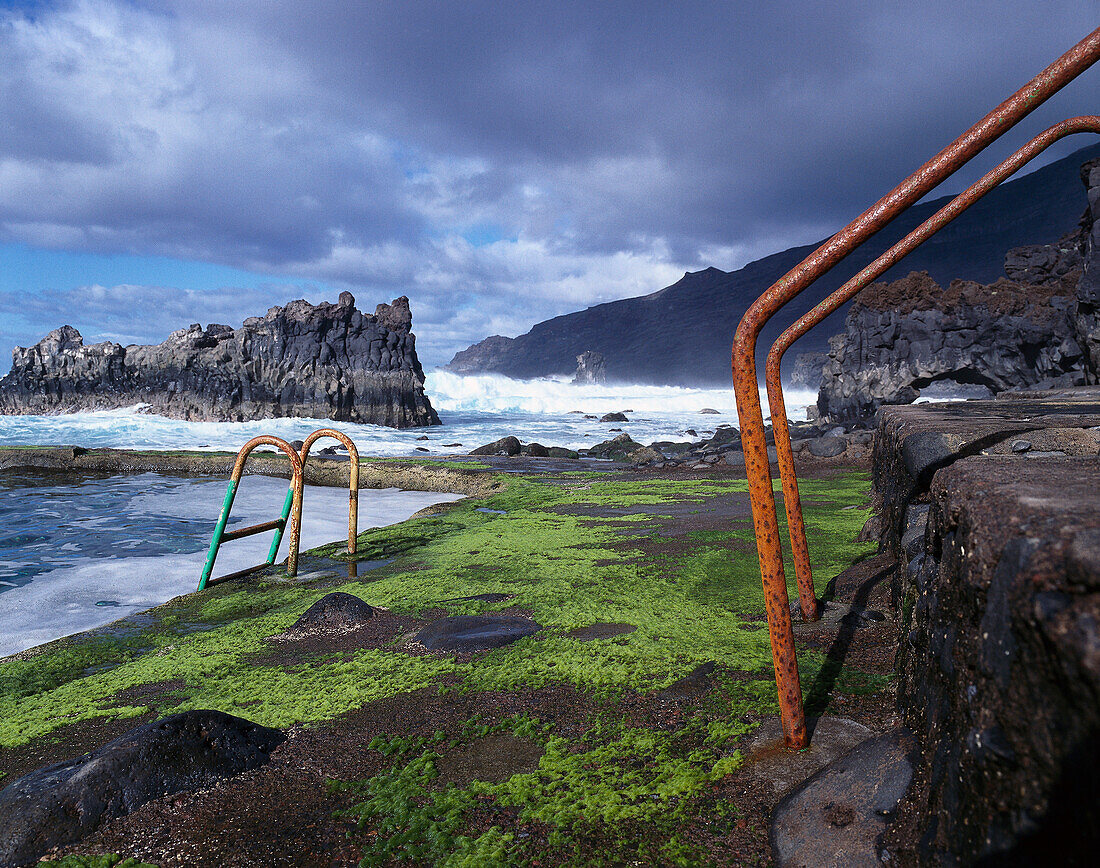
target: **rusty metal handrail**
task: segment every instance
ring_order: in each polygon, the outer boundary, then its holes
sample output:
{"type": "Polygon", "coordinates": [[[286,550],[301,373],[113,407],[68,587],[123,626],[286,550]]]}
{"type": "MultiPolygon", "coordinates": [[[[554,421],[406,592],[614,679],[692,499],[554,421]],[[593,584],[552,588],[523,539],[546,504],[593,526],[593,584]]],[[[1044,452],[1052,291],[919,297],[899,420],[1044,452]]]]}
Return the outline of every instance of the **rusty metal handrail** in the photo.
{"type": "Polygon", "coordinates": [[[355,555],[357,550],[358,494],[360,469],[358,452],[354,443],[348,435],[334,429],[319,429],[310,434],[303,443],[300,452],[300,459],[303,470],[306,464],[310,449],[315,441],[323,437],[330,437],[339,441],[348,449],[350,464],[349,490],[348,539],[348,555],[355,555]]]}
{"type": "Polygon", "coordinates": [[[1053,144],[1068,135],[1087,132],[1100,133],[1100,116],[1082,116],[1068,119],[1048,129],[1030,141],[960,194],[785,330],[770,348],[765,367],[765,379],[793,558],[799,588],[813,587],[812,577],[785,403],[780,376],[782,358],[791,345],[909,253],[961,214],[985,195],[1053,144]]]}
{"type": "MultiPolygon", "coordinates": [[[[801,749],[808,744],[776,510],[755,363],[756,342],[763,326],[779,309],[868,238],[928,192],[1100,58],[1099,27],[940,152],[763,293],[746,312],[735,332],[731,361],[761,573],[785,741],[789,749],[801,749]]],[[[813,621],[819,612],[814,588],[798,584],[802,618],[813,621]]]]}
{"type": "Polygon", "coordinates": [[[246,575],[274,564],[284,531],[289,520],[289,548],[287,562],[287,575],[296,576],[299,551],[303,486],[302,460],[291,445],[281,438],[269,435],[260,435],[249,440],[238,452],[197,590],[201,591],[208,586],[246,575]],[[291,462],[292,476],[280,518],[234,531],[225,531],[237,489],[248,457],[252,451],[260,445],[274,445],[285,453],[291,462]],[[221,543],[259,533],[275,529],[275,535],[269,550],[268,559],[262,563],[212,580],[211,576],[221,543]]]}

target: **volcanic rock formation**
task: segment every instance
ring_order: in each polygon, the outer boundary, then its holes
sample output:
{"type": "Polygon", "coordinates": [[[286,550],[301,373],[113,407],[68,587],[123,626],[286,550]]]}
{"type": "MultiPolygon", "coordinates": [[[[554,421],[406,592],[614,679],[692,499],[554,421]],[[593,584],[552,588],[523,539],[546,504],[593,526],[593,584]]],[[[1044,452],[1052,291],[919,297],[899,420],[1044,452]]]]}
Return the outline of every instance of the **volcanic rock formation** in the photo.
{"type": "Polygon", "coordinates": [[[264,317],[249,317],[239,329],[211,323],[205,330],[198,324],[174,332],[159,346],[122,346],[111,341],[86,347],[79,332],[67,324],[53,331],[33,347],[14,349],[12,371],[0,381],[0,414],[52,414],[145,405],[148,412],[174,418],[202,421],[238,421],[277,417],[308,417],[384,425],[399,428],[439,424],[439,419],[423,390],[424,374],[416,355],[408,298],[402,297],[368,315],[357,311],[352,293],[343,292],[338,304],[292,301],[284,307],[272,307],[264,317]]]}
{"type": "Polygon", "coordinates": [[[958,279],[942,290],[926,273],[914,273],[896,282],[874,284],[858,296],[848,314],[845,332],[831,339],[831,351],[823,372],[817,407],[824,417],[842,422],[871,414],[881,405],[912,403],[926,386],[941,382],[987,386],[992,394],[1011,389],[1081,385],[1096,381],[1100,365],[1100,225],[1095,218],[1100,208],[1100,159],[1084,163],[1080,175],[1088,191],[1089,206],[1076,230],[1053,244],[1015,248],[1006,255],[1004,267],[1007,277],[987,286],[958,279]]]}

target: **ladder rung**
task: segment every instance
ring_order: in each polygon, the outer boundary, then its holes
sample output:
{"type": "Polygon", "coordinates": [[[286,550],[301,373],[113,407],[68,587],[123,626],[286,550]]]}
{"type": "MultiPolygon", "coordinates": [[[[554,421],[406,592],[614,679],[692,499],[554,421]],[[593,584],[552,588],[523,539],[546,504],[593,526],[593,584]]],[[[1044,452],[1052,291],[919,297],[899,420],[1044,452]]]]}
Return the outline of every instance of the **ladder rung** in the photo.
{"type": "Polygon", "coordinates": [[[212,578],[207,581],[207,587],[216,584],[245,576],[265,568],[272,565],[265,562],[254,566],[233,572],[217,578],[212,578]]]}
{"type": "Polygon", "coordinates": [[[246,537],[271,530],[280,529],[284,526],[284,520],[280,518],[240,529],[224,532],[221,538],[221,542],[229,541],[246,537]]]}

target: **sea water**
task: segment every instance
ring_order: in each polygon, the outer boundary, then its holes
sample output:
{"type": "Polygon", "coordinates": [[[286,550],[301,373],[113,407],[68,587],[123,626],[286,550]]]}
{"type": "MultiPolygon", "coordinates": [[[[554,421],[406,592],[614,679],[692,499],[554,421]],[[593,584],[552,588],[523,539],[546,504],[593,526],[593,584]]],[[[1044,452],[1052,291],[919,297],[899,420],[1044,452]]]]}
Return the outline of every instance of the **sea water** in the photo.
{"type": "MultiPolygon", "coordinates": [[[[460,454],[510,434],[523,441],[579,449],[616,436],[616,427],[644,445],[659,440],[684,441],[711,431],[719,424],[738,425],[732,388],[725,389],[638,385],[573,385],[566,379],[515,380],[495,375],[463,376],[437,371],[428,374],[425,389],[443,425],[403,430],[318,419],[269,419],[238,423],[185,422],[143,413],[140,406],[117,410],[54,416],[0,416],[0,445],[69,445],[159,450],[180,449],[235,451],[251,437],[267,432],[289,440],[302,439],[318,427],[333,427],[350,435],[363,456],[422,456],[460,454]],[[628,423],[600,423],[599,416],[627,410],[628,423]]],[[[805,408],[816,400],[816,394],[804,390],[788,392],[786,398],[790,419],[805,419],[805,408]]]]}
{"type": "MultiPolygon", "coordinates": [[[[195,590],[226,489],[225,478],[183,478],[150,473],[109,476],[34,474],[17,471],[0,474],[0,657],[62,636],[97,627],[195,590]]],[[[348,492],[345,488],[305,487],[301,550],[347,537],[348,492]]],[[[459,499],[462,495],[389,489],[360,492],[359,529],[396,523],[431,504],[459,499]]],[[[287,489],[287,480],[251,475],[243,478],[233,505],[230,527],[241,527],[278,517],[287,489]]],[[[265,561],[272,534],[267,533],[224,544],[217,558],[215,577],[265,561]]],[[[278,558],[287,556],[285,538],[278,558]]]]}

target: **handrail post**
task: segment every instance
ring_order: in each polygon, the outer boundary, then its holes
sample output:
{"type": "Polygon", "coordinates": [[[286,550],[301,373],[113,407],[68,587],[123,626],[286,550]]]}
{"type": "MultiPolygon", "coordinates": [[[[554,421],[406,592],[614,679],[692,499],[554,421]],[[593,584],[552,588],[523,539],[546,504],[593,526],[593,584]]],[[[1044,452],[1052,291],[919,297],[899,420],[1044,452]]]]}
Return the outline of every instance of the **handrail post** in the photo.
{"type": "Polygon", "coordinates": [[[348,449],[350,462],[349,485],[348,544],[348,555],[355,555],[357,550],[358,496],[360,467],[359,462],[359,456],[356,446],[349,436],[335,429],[318,429],[309,435],[303,443],[300,452],[300,459],[304,471],[310,449],[317,440],[323,437],[330,437],[339,441],[348,449]]]}
{"type": "Polygon", "coordinates": [[[1099,27],[940,152],[763,293],[746,312],[735,332],[731,363],[749,486],[785,740],[789,749],[800,749],[808,744],[786,586],[755,366],[756,343],[762,327],[779,309],[871,235],[920,198],[1100,58],[1099,27]]]}

